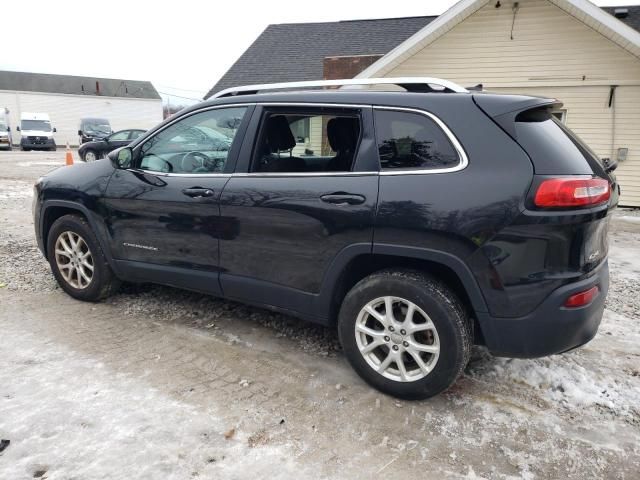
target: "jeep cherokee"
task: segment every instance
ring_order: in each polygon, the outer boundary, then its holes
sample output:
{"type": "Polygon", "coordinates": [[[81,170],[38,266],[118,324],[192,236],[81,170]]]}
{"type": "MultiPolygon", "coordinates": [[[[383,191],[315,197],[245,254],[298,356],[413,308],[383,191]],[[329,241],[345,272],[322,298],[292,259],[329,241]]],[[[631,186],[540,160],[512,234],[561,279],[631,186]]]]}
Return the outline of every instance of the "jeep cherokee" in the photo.
{"type": "Polygon", "coordinates": [[[611,169],[551,113],[560,105],[555,99],[473,92],[441,79],[387,78],[249,86],[229,89],[170,118],[104,160],[57,169],[37,181],[34,203],[35,226],[38,243],[62,289],[77,299],[96,302],[114,292],[121,281],[165,284],[257,305],[337,328],[344,351],[353,368],[372,386],[392,395],[410,399],[430,397],[451,386],[466,366],[473,343],[485,345],[495,356],[534,357],[561,353],[584,344],[594,337],[602,317],[608,285],[607,224],[620,192],[611,169]],[[394,83],[407,91],[384,91],[343,87],[394,83]]]}

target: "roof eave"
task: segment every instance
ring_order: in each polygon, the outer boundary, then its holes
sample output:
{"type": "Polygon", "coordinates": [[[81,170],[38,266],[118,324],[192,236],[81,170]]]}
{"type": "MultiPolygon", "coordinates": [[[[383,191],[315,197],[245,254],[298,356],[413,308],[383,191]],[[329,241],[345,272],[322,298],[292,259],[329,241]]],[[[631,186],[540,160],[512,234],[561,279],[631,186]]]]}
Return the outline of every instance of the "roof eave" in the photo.
{"type": "MultiPolygon", "coordinates": [[[[355,78],[380,77],[386,75],[402,62],[440,37],[474,13],[492,0],[461,0],[441,15],[359,74],[355,78]]],[[[640,58],[640,33],[587,0],[548,0],[565,12],[601,34],[636,57],[640,58]]]]}

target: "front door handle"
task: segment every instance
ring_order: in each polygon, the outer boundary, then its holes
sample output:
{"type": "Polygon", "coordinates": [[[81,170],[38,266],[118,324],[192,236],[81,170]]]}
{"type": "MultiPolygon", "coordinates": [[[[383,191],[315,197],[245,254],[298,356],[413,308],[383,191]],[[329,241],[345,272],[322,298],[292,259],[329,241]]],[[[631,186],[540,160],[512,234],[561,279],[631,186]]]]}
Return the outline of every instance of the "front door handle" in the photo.
{"type": "Polygon", "coordinates": [[[322,195],[320,198],[322,202],[338,205],[358,205],[364,203],[366,199],[364,196],[356,194],[351,194],[343,192],[338,192],[330,194],[322,195]]]}
{"type": "Polygon", "coordinates": [[[193,198],[210,197],[214,194],[213,190],[208,188],[196,187],[191,188],[187,188],[181,191],[183,194],[193,198]]]}

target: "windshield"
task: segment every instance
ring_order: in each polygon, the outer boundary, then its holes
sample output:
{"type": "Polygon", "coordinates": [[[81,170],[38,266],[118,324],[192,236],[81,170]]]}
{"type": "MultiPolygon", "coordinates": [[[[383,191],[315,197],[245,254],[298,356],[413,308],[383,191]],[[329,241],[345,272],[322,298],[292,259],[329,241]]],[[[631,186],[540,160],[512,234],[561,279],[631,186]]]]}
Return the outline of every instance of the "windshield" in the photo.
{"type": "Polygon", "coordinates": [[[2,121],[0,121],[0,132],[2,131],[6,131],[7,129],[7,124],[2,121]]]}
{"type": "Polygon", "coordinates": [[[108,135],[112,133],[111,127],[110,127],[109,123],[103,120],[96,120],[98,121],[86,122],[84,129],[86,133],[103,134],[108,135]]]}
{"type": "Polygon", "coordinates": [[[50,122],[45,120],[21,120],[21,130],[27,130],[44,131],[49,132],[52,130],[50,122]]]}

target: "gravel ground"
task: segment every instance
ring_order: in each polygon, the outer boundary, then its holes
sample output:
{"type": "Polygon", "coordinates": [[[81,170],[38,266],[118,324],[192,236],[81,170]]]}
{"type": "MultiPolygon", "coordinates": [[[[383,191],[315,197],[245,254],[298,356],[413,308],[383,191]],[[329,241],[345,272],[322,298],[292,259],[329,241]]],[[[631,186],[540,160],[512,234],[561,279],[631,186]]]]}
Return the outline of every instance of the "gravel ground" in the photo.
{"type": "Polygon", "coordinates": [[[611,288],[601,331],[589,345],[565,355],[533,360],[493,358],[485,349],[476,348],[463,378],[445,394],[426,402],[399,402],[369,389],[346,365],[335,332],[289,317],[201,295],[158,286],[126,286],[115,296],[97,305],[74,302],[60,291],[35,245],[30,215],[31,186],[36,177],[62,161],[62,154],[12,153],[0,156],[0,332],[0,356],[9,363],[0,372],[0,437],[13,440],[0,459],[0,478],[26,478],[45,469],[45,478],[194,478],[245,478],[257,475],[286,478],[368,478],[422,476],[428,471],[441,478],[636,478],[640,467],[640,244],[640,211],[618,208],[612,223],[610,251],[611,288]],[[96,400],[88,393],[105,392],[96,400]],[[68,452],[58,446],[64,440],[68,452]]]}

